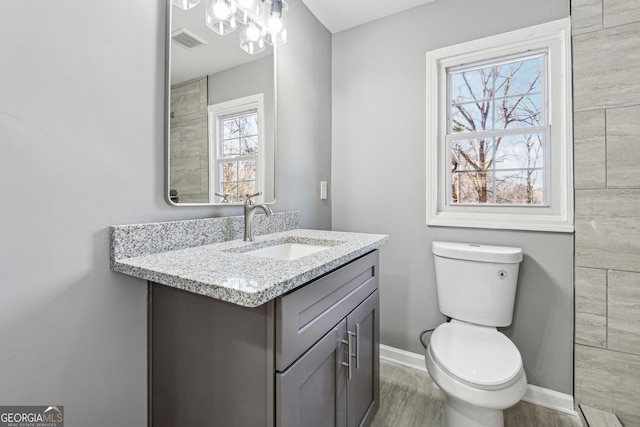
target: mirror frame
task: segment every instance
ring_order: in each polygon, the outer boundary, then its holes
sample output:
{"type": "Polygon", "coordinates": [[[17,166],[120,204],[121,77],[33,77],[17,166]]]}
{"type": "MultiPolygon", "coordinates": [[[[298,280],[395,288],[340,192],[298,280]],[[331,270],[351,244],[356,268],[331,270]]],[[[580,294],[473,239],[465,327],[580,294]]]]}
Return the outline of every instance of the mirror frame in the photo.
{"type": "MultiPolygon", "coordinates": [[[[173,12],[172,7],[172,0],[165,0],[165,8],[166,12],[164,42],[165,40],[165,71],[164,94],[164,198],[170,206],[179,207],[208,206],[242,206],[244,202],[226,203],[176,203],[171,200],[170,164],[171,104],[171,50],[172,16],[173,12]]],[[[261,203],[268,205],[274,204],[277,199],[276,177],[277,165],[278,93],[278,46],[273,46],[274,77],[273,86],[274,92],[273,121],[273,198],[268,201],[261,201],[261,203]]]]}

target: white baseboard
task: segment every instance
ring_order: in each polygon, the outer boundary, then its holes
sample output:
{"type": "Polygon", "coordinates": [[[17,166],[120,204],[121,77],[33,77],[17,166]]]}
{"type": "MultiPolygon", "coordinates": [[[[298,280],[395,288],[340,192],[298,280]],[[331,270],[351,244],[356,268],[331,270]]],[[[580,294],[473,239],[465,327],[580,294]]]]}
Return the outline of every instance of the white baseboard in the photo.
{"type": "MultiPolygon", "coordinates": [[[[529,384],[525,396],[521,399],[527,402],[578,417],[577,413],[574,409],[574,403],[573,396],[548,389],[529,384]]],[[[392,362],[415,369],[426,372],[426,368],[424,354],[419,354],[384,345],[380,345],[380,359],[392,362]]]]}

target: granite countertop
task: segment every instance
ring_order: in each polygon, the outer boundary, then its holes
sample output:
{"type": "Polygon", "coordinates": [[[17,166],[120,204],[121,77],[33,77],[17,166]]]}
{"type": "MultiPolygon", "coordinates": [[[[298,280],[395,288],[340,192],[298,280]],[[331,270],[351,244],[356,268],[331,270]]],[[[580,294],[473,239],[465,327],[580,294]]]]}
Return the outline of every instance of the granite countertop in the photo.
{"type": "Polygon", "coordinates": [[[232,240],[175,250],[124,258],[113,257],[111,264],[112,270],[165,285],[248,307],[254,307],[265,303],[379,247],[389,239],[386,235],[298,229],[257,236],[254,242],[245,242],[241,240],[232,240]],[[252,250],[270,246],[280,243],[303,243],[328,246],[327,249],[293,260],[283,260],[259,257],[243,253],[252,250]]]}

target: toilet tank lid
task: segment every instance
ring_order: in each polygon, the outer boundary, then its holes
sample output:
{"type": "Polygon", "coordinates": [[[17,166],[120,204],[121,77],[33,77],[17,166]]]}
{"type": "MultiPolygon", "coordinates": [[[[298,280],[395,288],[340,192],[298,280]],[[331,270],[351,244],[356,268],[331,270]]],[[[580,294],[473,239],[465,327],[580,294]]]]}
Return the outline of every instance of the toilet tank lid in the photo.
{"type": "Polygon", "coordinates": [[[461,243],[434,241],[432,244],[432,252],[438,256],[456,259],[484,262],[503,263],[520,263],[523,258],[523,253],[521,248],[485,245],[468,243],[461,243]]]}

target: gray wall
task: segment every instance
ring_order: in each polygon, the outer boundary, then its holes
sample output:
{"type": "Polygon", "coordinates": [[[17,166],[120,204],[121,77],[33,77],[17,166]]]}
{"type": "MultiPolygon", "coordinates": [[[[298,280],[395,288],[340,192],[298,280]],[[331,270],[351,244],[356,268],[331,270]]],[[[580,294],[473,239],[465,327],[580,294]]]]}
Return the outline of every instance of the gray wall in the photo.
{"type": "Polygon", "coordinates": [[[576,211],[576,303],[575,390],[576,402],[616,414],[625,426],[640,426],[640,262],[640,185],[638,140],[640,136],[640,77],[637,71],[640,66],[640,13],[637,2],[572,0],[573,28],[573,52],[576,211]]]}
{"type": "MultiPolygon", "coordinates": [[[[164,10],[157,0],[90,2],[78,0],[56,1],[25,0],[0,2],[0,83],[0,180],[3,184],[0,212],[0,404],[65,405],[66,426],[145,426],[146,422],[146,283],[108,270],[108,225],[241,214],[241,208],[171,208],[164,200],[163,106],[164,66],[164,10]]],[[[291,41],[282,51],[280,135],[276,211],[300,210],[302,227],[331,228],[330,205],[318,201],[317,181],[330,177],[330,35],[297,0],[291,0],[291,41]]]]}
{"type": "Polygon", "coordinates": [[[438,309],[430,244],[434,240],[464,241],[522,247],[526,256],[521,268],[514,322],[505,332],[520,349],[530,383],[568,394],[572,393],[573,288],[572,283],[573,239],[571,234],[426,227],[425,155],[425,53],[430,50],[569,16],[569,1],[490,0],[479,2],[464,0],[448,0],[434,2],[378,21],[336,34],[333,38],[332,150],[333,226],[336,230],[388,233],[392,238],[381,252],[381,340],[384,344],[418,353],[424,352],[418,340],[419,331],[437,326],[444,320],[438,309]]]}

